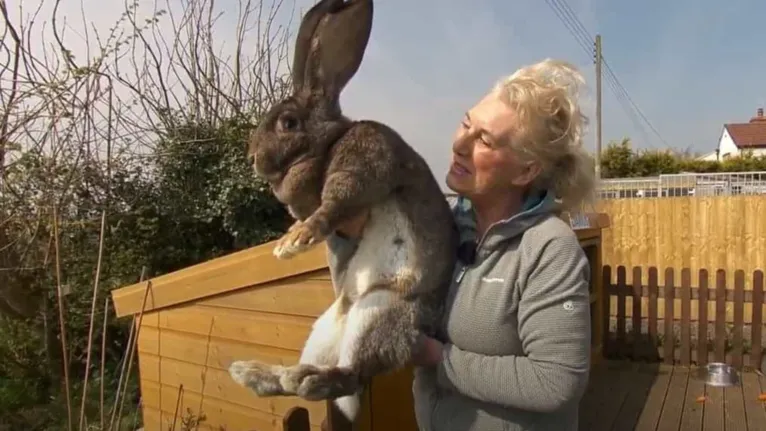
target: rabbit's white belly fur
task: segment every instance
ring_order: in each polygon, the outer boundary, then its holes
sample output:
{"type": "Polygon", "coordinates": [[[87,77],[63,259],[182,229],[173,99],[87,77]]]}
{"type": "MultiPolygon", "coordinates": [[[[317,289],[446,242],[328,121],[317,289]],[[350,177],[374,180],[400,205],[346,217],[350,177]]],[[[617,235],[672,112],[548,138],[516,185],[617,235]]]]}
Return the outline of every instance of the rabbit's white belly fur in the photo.
{"type": "Polygon", "coordinates": [[[363,237],[346,270],[346,276],[347,282],[344,288],[353,292],[358,295],[362,295],[373,286],[389,283],[398,279],[407,278],[415,276],[416,253],[411,224],[394,200],[390,200],[371,210],[370,218],[363,233],[363,237]]]}
{"type": "MultiPolygon", "coordinates": [[[[337,357],[336,366],[341,367],[350,367],[355,363],[364,336],[375,323],[381,312],[392,306],[397,300],[398,292],[387,289],[377,289],[368,293],[371,288],[399,281],[409,281],[416,275],[415,268],[417,261],[412,225],[394,200],[390,200],[372,209],[363,233],[363,237],[345,269],[341,288],[354,300],[344,319],[337,318],[342,314],[340,298],[314,323],[312,332],[304,347],[300,363],[323,364],[330,358],[337,357]]],[[[348,418],[356,417],[360,407],[360,394],[337,398],[333,401],[348,418]]]]}

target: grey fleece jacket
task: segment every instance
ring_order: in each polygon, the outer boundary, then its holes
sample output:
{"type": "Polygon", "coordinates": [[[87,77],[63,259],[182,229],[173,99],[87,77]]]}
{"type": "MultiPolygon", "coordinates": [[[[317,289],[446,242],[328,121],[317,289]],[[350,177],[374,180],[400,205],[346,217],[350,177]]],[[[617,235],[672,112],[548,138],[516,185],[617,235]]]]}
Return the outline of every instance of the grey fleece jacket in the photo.
{"type": "MultiPolygon", "coordinates": [[[[416,417],[420,431],[528,431],[535,430],[576,431],[578,424],[578,405],[587,385],[590,366],[591,327],[589,292],[589,264],[576,236],[567,223],[551,213],[556,204],[549,192],[528,203],[524,211],[492,226],[478,242],[475,262],[469,265],[458,263],[451,284],[440,338],[446,341],[442,361],[437,367],[416,367],[413,388],[416,417]]],[[[475,225],[470,202],[460,198],[452,207],[463,241],[475,241],[475,225]]],[[[341,253],[348,253],[349,244],[335,237],[329,241],[329,246],[341,253]]]]}

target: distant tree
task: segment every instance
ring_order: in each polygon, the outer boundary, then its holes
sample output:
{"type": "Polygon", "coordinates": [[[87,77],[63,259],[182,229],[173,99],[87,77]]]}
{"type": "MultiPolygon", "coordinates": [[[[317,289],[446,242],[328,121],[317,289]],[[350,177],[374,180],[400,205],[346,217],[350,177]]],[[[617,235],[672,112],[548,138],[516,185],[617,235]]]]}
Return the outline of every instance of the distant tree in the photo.
{"type": "Polygon", "coordinates": [[[687,172],[692,173],[738,172],[766,171],[766,156],[754,156],[752,152],[745,152],[740,156],[726,159],[721,161],[707,161],[696,159],[690,149],[680,150],[669,149],[657,150],[645,150],[637,151],[632,148],[630,138],[624,138],[620,141],[610,141],[601,155],[600,161],[602,178],[623,178],[646,177],[687,172]]]}
{"type": "Polygon", "coordinates": [[[655,176],[663,174],[673,174],[679,172],[679,161],[681,160],[670,151],[641,151],[633,160],[632,172],[635,177],[644,177],[655,176]]]}
{"type": "Polygon", "coordinates": [[[620,178],[633,176],[633,167],[635,155],[632,150],[629,138],[623,138],[620,142],[610,141],[605,150],[602,151],[600,159],[601,171],[602,178],[620,178]]]}

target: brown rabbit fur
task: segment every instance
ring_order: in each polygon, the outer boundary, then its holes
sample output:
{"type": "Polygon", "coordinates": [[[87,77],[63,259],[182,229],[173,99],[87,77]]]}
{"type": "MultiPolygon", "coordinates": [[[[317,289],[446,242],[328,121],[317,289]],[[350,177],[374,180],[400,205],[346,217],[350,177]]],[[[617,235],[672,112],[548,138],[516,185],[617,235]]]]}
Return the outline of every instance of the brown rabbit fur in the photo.
{"type": "Polygon", "coordinates": [[[250,138],[249,149],[256,173],[268,181],[277,197],[297,220],[277,244],[273,252],[280,259],[290,258],[325,240],[342,222],[368,209],[370,214],[355,250],[348,256],[329,255],[335,263],[332,278],[337,300],[315,323],[297,365],[287,366],[267,365],[257,361],[235,361],[230,368],[231,376],[239,383],[251,388],[260,396],[297,395],[309,400],[333,399],[350,420],[358,413],[360,391],[372,376],[404,367],[411,361],[420,331],[434,334],[441,318],[441,308],[456,257],[457,234],[447,200],[424,159],[391,128],[374,120],[352,121],[341,115],[339,94],[356,72],[362,60],[372,26],[373,0],[322,0],[304,15],[297,38],[293,70],[293,95],[270,109],[250,138]]]}

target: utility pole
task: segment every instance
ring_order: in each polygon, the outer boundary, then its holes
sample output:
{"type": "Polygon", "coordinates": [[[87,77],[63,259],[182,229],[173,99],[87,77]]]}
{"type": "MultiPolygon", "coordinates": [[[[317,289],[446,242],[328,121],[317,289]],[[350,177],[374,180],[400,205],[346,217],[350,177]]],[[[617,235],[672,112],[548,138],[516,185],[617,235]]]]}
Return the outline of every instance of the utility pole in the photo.
{"type": "Polygon", "coordinates": [[[597,34],[595,37],[595,58],[596,84],[596,141],[595,164],[595,175],[598,182],[601,178],[601,167],[602,129],[602,62],[603,64],[602,52],[601,35],[597,34]]]}

